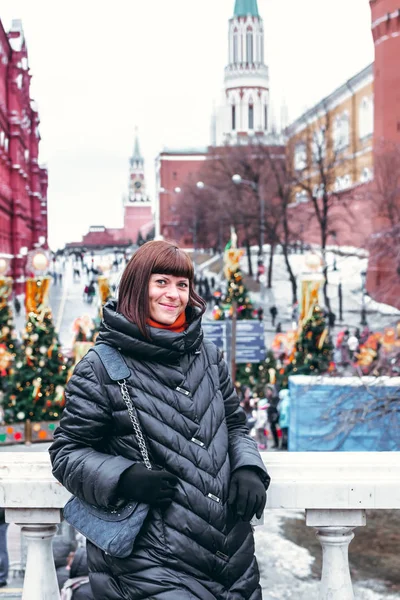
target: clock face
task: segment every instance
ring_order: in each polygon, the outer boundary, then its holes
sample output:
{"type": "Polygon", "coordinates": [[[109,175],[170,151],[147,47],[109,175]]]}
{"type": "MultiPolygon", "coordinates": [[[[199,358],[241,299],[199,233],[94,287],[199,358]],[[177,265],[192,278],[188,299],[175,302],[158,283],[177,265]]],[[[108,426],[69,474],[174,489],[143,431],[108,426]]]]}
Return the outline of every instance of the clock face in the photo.
{"type": "Polygon", "coordinates": [[[136,190],[138,190],[142,187],[142,183],[139,181],[135,181],[134,186],[136,190]]]}

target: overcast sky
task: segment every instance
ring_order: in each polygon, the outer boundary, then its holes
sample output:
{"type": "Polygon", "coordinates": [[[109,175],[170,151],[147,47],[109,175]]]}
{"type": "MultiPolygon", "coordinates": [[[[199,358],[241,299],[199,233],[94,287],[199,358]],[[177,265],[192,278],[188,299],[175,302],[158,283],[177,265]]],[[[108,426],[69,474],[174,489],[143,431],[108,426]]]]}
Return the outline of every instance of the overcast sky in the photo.
{"type": "MultiPolygon", "coordinates": [[[[115,0],[108,2],[89,0],[1,0],[0,15],[4,27],[8,30],[12,18],[22,18],[27,43],[32,80],[32,97],[38,102],[41,119],[41,161],[49,167],[49,238],[53,250],[68,242],[79,240],[91,225],[122,226],[122,195],[127,192],[128,160],[133,148],[135,126],[139,127],[149,189],[154,196],[154,159],[164,146],[174,147],[207,145],[210,139],[210,119],[214,102],[219,103],[223,84],[223,70],[227,61],[228,20],[233,14],[234,0],[115,0]]],[[[257,0],[265,25],[266,62],[270,68],[270,95],[277,120],[281,102],[286,100],[290,121],[374,60],[370,27],[369,0],[257,0]]]]}

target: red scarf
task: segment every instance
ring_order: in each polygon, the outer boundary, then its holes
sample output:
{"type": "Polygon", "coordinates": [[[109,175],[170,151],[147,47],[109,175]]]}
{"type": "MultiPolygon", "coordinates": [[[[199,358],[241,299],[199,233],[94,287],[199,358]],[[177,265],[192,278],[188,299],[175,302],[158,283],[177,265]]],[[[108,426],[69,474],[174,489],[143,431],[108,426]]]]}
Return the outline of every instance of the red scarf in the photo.
{"type": "Polygon", "coordinates": [[[147,320],[147,324],[152,327],[169,330],[175,333],[180,333],[184,332],[187,326],[186,319],[186,315],[184,310],[176,320],[173,324],[169,325],[162,324],[149,318],[147,320]]]}

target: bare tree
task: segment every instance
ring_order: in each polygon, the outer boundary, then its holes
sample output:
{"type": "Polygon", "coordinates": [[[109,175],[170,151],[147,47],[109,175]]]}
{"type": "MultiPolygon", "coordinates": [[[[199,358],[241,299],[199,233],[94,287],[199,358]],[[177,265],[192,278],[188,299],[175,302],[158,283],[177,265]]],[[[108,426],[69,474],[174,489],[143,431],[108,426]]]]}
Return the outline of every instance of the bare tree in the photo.
{"type": "MultiPolygon", "coordinates": [[[[326,110],[322,118],[318,119],[315,124],[306,124],[305,137],[291,139],[289,146],[289,160],[291,167],[291,174],[294,193],[298,195],[298,202],[304,201],[309,205],[305,207],[305,213],[312,217],[318,228],[323,264],[324,282],[323,291],[325,304],[330,312],[331,306],[328,291],[328,272],[327,253],[328,239],[337,227],[338,219],[342,220],[347,218],[351,222],[351,210],[343,191],[349,184],[348,175],[350,158],[348,151],[350,140],[349,123],[341,130],[337,123],[333,127],[331,113],[326,110]],[[341,209],[339,217],[335,208],[340,198],[341,209]]],[[[317,119],[317,114],[310,116],[317,119]]]]}

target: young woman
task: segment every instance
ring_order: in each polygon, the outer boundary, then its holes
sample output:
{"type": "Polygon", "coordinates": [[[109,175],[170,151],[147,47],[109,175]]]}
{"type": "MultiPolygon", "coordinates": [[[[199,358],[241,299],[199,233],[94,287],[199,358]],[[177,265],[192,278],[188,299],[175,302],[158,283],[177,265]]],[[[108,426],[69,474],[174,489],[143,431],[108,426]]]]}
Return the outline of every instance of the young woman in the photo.
{"type": "Polygon", "coordinates": [[[136,438],[118,385],[110,380],[96,352],[90,351],[78,365],[68,384],[66,406],[50,452],[55,476],[73,494],[101,507],[115,506],[117,502],[133,500],[150,504],[149,514],[136,540],[132,555],[125,559],[112,558],[88,541],[88,559],[92,589],[96,600],[146,600],[261,600],[261,592],[250,521],[254,514],[261,516],[264,509],[269,478],[254,442],[248,434],[245,416],[220,353],[212,343],[204,339],[201,324],[205,303],[193,290],[194,271],[189,256],[173,244],[161,241],[144,244],[130,260],[121,279],[118,301],[111,301],[104,307],[102,327],[96,342],[111,345],[120,351],[131,372],[127,383],[147,444],[153,469],[149,470],[143,465],[136,438]]]}

